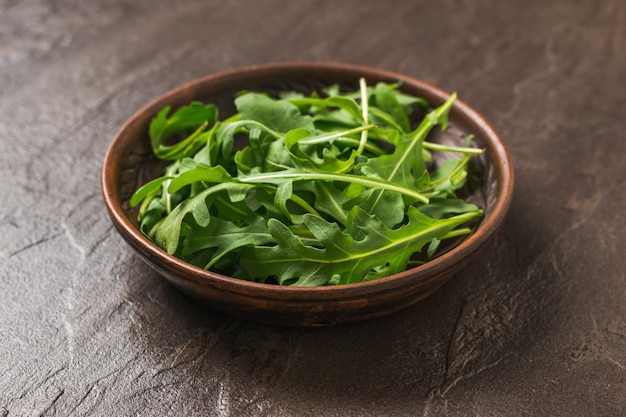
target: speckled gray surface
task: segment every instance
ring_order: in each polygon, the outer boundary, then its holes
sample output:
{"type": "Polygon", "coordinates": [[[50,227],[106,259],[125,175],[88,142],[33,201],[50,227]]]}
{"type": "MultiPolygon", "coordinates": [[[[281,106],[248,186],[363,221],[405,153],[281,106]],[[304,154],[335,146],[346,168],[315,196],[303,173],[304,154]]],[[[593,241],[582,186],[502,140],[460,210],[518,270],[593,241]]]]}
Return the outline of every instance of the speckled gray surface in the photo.
{"type": "Polygon", "coordinates": [[[620,0],[594,1],[340,1],[299,2],[282,0],[241,1],[0,1],[0,257],[0,416],[621,416],[626,414],[626,227],[626,140],[626,4],[620,0]],[[453,91],[486,116],[506,140],[516,169],[515,197],[506,224],[479,260],[428,300],[393,316],[361,324],[325,329],[288,329],[249,323],[215,313],[183,296],[142,263],[114,230],[102,202],[99,183],[100,165],[109,140],[123,122],[148,101],[182,83],[223,69],[284,60],[342,61],[400,71],[453,91]]]}

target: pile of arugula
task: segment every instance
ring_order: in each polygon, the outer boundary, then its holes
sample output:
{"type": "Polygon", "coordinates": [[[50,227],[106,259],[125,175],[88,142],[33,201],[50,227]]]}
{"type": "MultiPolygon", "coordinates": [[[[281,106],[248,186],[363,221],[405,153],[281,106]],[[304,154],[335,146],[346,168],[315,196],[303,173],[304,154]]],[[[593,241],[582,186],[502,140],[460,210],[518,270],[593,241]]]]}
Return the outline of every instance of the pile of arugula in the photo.
{"type": "Polygon", "coordinates": [[[453,93],[440,107],[430,109],[424,100],[401,92],[398,85],[381,83],[369,88],[361,78],[359,91],[342,93],[336,85],[308,96],[289,91],[278,98],[248,91],[234,99],[238,114],[219,121],[217,107],[194,102],[170,114],[168,106],[153,119],[149,131],[153,151],[158,158],[171,161],[163,176],[146,184],[136,191],[131,200],[132,207],[138,206],[142,233],[167,252],[194,265],[244,279],[285,285],[314,286],[352,283],[375,279],[405,270],[416,252],[431,257],[442,240],[471,233],[466,223],[483,215],[482,209],[457,197],[458,192],[466,183],[468,159],[482,150],[469,146],[470,137],[464,147],[446,146],[427,141],[428,133],[439,124],[445,130],[449,112],[456,97],[453,93]],[[433,152],[452,152],[457,156],[429,170],[433,152]],[[245,146],[237,150],[235,144],[243,141],[245,146]],[[415,122],[418,112],[424,116],[415,122]]]}

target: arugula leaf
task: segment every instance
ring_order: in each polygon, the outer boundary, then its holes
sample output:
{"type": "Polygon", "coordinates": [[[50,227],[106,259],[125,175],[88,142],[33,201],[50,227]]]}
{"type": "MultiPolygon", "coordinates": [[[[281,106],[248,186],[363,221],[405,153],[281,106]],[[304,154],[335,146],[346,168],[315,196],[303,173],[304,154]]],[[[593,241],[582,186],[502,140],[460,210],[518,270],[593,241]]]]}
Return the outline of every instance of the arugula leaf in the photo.
{"type": "Polygon", "coordinates": [[[298,286],[346,284],[379,278],[406,269],[413,254],[434,256],[442,240],[471,233],[467,223],[482,216],[482,210],[455,195],[465,184],[470,157],[483,151],[469,146],[470,136],[463,147],[437,144],[427,140],[431,130],[439,124],[445,130],[448,113],[457,95],[428,113],[415,109],[428,107],[423,99],[402,93],[400,84],[379,84],[369,88],[361,78],[358,91],[342,92],[334,85],[323,90],[325,98],[314,92],[308,97],[296,92],[287,92],[276,98],[253,92],[242,93],[233,101],[239,113],[219,121],[216,107],[194,102],[171,113],[167,106],[152,121],[149,131],[152,147],[157,157],[172,161],[162,176],[140,187],[131,198],[131,206],[139,206],[140,230],[154,243],[169,253],[195,265],[244,279],[298,286]],[[235,138],[244,140],[243,146],[234,152],[235,138]]]}
{"type": "Polygon", "coordinates": [[[241,265],[249,276],[256,278],[271,276],[275,277],[279,283],[301,286],[311,286],[326,285],[332,276],[339,276],[339,284],[345,284],[362,281],[375,268],[384,266],[388,275],[404,270],[412,254],[421,251],[424,246],[435,238],[442,236],[457,226],[481,215],[480,211],[462,214],[448,219],[435,220],[421,213],[414,207],[410,207],[408,212],[409,220],[407,224],[396,230],[388,228],[375,216],[369,215],[357,207],[350,212],[354,227],[353,232],[362,232],[364,237],[358,241],[353,235],[342,230],[336,223],[328,222],[317,216],[305,215],[304,224],[321,244],[322,248],[304,244],[287,226],[274,218],[267,223],[269,231],[276,241],[276,246],[247,247],[242,250],[241,265]]]}
{"type": "Polygon", "coordinates": [[[181,228],[187,215],[191,215],[196,224],[201,227],[206,227],[212,218],[207,203],[207,197],[219,192],[234,188],[239,189],[251,189],[250,185],[235,183],[223,183],[211,187],[196,195],[184,201],[179,205],[168,215],[164,219],[155,235],[155,242],[161,247],[171,254],[175,254],[179,246],[180,241],[181,228]]]}
{"type": "Polygon", "coordinates": [[[235,181],[222,166],[217,166],[213,167],[202,165],[198,165],[193,168],[184,171],[171,181],[168,187],[168,192],[173,193],[179,190],[183,187],[190,184],[201,181],[207,183],[213,183],[217,184],[235,181]]]}
{"type": "Polygon", "coordinates": [[[417,207],[419,211],[428,216],[435,219],[440,219],[448,217],[452,215],[475,211],[479,209],[475,204],[468,203],[461,199],[449,198],[431,198],[428,204],[417,207]]]}
{"type": "Polygon", "coordinates": [[[227,254],[247,245],[263,245],[272,243],[273,239],[268,230],[266,222],[262,218],[258,217],[250,224],[239,226],[232,222],[223,220],[217,217],[212,217],[207,226],[193,228],[185,235],[182,251],[182,257],[189,256],[200,251],[209,249],[213,249],[212,258],[207,264],[202,266],[207,269],[210,268],[227,254]]]}
{"type": "MultiPolygon", "coordinates": [[[[369,130],[375,127],[374,125],[366,125],[347,130],[320,134],[303,129],[295,129],[288,132],[285,137],[285,145],[293,161],[298,167],[319,170],[331,173],[344,173],[353,168],[357,157],[361,154],[362,150],[348,147],[346,151],[340,149],[333,145],[334,141],[346,137],[369,130]],[[343,153],[350,153],[345,159],[341,158],[343,153]],[[322,155],[321,159],[319,156],[320,152],[322,155]]],[[[350,144],[354,143],[358,146],[361,142],[347,142],[350,144]]]]}
{"type": "Polygon", "coordinates": [[[171,107],[167,106],[160,112],[156,116],[151,123],[149,130],[149,134],[153,151],[158,158],[168,160],[176,160],[193,154],[205,143],[207,136],[206,127],[217,119],[217,108],[212,105],[204,105],[198,102],[193,102],[187,106],[180,108],[168,117],[171,107]],[[194,131],[184,139],[174,145],[165,145],[165,141],[174,135],[188,132],[191,128],[194,131]]]}
{"type": "Polygon", "coordinates": [[[130,201],[130,207],[135,207],[136,206],[149,195],[154,193],[159,190],[164,182],[173,178],[169,176],[164,176],[155,179],[145,184],[135,191],[130,201]]]}
{"type": "Polygon", "coordinates": [[[302,115],[297,107],[286,100],[275,100],[263,94],[253,93],[249,93],[235,98],[235,104],[240,114],[242,120],[254,120],[277,132],[285,133],[292,129],[301,128],[310,129],[314,128],[310,115],[302,115]]]}
{"type": "Polygon", "coordinates": [[[325,182],[318,181],[314,182],[304,183],[309,184],[312,189],[312,193],[316,196],[315,205],[316,209],[330,216],[330,219],[337,221],[339,224],[346,225],[347,219],[347,214],[343,207],[347,200],[342,191],[332,182],[325,182]]]}
{"type": "Polygon", "coordinates": [[[325,98],[318,98],[314,97],[294,99],[288,100],[293,104],[299,108],[305,108],[315,116],[315,120],[318,121],[323,120],[324,116],[337,117],[338,111],[350,116],[350,119],[345,119],[356,124],[362,124],[363,118],[360,106],[352,98],[335,95],[325,98]]]}
{"type": "Polygon", "coordinates": [[[401,105],[396,96],[396,92],[388,85],[384,83],[378,83],[375,88],[374,93],[377,106],[382,111],[390,115],[395,125],[400,127],[401,131],[408,132],[410,128],[408,116],[405,112],[405,108],[401,105]]]}
{"type": "MultiPolygon", "coordinates": [[[[408,188],[414,188],[427,170],[423,159],[422,144],[430,130],[438,124],[445,125],[448,113],[456,97],[452,95],[447,101],[429,114],[414,132],[404,136],[399,140],[393,153],[371,158],[356,167],[361,173],[370,177],[375,173],[380,179],[408,188]]],[[[377,214],[390,227],[395,226],[404,216],[404,209],[397,195],[390,195],[388,191],[381,189],[369,191],[362,190],[361,193],[368,193],[357,198],[354,202],[367,212],[377,214]]],[[[416,199],[428,204],[428,200],[420,196],[416,199]]]]}

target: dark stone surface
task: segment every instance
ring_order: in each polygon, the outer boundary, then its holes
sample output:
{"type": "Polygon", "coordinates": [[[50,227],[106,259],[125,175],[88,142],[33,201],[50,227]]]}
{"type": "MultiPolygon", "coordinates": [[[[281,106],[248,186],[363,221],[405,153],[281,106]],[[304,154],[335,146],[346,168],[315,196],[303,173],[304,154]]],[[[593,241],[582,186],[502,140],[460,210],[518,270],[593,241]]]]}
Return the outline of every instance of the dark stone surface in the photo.
{"type": "Polygon", "coordinates": [[[0,274],[0,416],[205,416],[621,416],[626,414],[626,245],[624,240],[626,204],[626,116],[626,5],[622,0],[592,1],[337,1],[301,2],[281,0],[243,1],[0,1],[0,274]],[[253,324],[217,314],[183,296],[143,264],[115,232],[103,207],[98,180],[102,158],[111,136],[134,111],[172,87],[213,72],[245,65],[286,60],[340,61],[380,67],[411,75],[452,91],[486,116],[507,141],[517,171],[515,196],[507,222],[487,252],[439,292],[418,305],[393,316],[357,325],[323,329],[289,329],[253,324]]]}

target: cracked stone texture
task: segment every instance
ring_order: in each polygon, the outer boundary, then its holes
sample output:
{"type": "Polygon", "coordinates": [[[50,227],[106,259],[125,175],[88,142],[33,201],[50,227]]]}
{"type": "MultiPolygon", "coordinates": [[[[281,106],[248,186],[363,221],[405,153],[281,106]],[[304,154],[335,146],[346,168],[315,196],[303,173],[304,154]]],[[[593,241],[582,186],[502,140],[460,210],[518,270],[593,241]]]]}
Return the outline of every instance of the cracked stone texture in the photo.
{"type": "Polygon", "coordinates": [[[0,416],[27,416],[622,416],[626,413],[626,246],[624,237],[626,205],[626,3],[620,0],[544,1],[340,1],[299,2],[286,0],[232,1],[0,1],[0,257],[0,416]],[[412,75],[452,91],[485,115],[506,140],[516,169],[515,197],[505,226],[482,256],[433,297],[403,312],[371,322],[328,329],[289,329],[249,323],[216,313],[184,297],[139,260],[111,226],[100,196],[99,169],[108,142],[124,121],[147,102],[171,88],[209,73],[245,65],[286,60],[340,61],[380,67],[412,75]]]}

